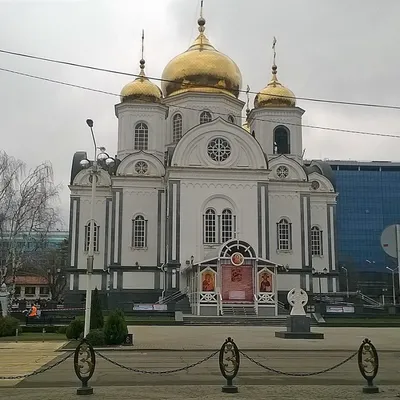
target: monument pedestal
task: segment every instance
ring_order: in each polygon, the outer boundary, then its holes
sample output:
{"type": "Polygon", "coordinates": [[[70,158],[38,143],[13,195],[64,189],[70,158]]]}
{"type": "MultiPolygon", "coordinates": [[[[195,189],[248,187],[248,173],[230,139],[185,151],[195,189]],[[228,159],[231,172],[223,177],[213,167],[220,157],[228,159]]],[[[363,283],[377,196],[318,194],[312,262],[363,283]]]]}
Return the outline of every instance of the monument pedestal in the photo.
{"type": "Polygon", "coordinates": [[[322,333],[311,332],[311,318],[305,315],[291,315],[287,317],[286,326],[287,330],[283,331],[275,332],[275,337],[287,339],[324,339],[324,334],[322,333]]]}

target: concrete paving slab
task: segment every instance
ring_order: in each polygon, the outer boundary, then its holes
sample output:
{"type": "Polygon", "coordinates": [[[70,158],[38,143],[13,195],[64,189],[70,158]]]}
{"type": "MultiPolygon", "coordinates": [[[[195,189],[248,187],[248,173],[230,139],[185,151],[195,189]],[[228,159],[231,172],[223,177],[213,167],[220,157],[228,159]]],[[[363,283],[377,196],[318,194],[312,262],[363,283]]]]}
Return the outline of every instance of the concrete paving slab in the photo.
{"type": "MultiPolygon", "coordinates": [[[[66,343],[64,342],[0,342],[0,377],[25,375],[33,372],[41,368],[59,355],[60,354],[54,352],[66,343]]],[[[6,380],[0,379],[0,387],[5,387],[14,386],[22,380],[6,380]]]]}
{"type": "MultiPolygon", "coordinates": [[[[232,395],[221,393],[221,386],[178,386],[139,387],[119,387],[117,392],[112,388],[103,387],[95,388],[91,399],[112,400],[117,396],[119,400],[131,399],[152,400],[219,400],[233,397],[237,400],[245,400],[286,399],[295,400],[303,398],[310,400],[361,400],[373,398],[379,400],[394,400],[399,393],[400,387],[392,386],[382,386],[380,394],[370,395],[362,394],[360,386],[292,386],[288,385],[274,386],[240,386],[238,394],[232,395]]],[[[30,389],[13,389],[0,389],[0,398],[11,400],[52,400],[61,398],[65,400],[77,399],[75,388],[30,389]]]]}
{"type": "Polygon", "coordinates": [[[240,349],[247,350],[253,349],[272,350],[325,350],[343,350],[354,351],[359,347],[363,339],[368,337],[379,351],[400,351],[400,347],[398,339],[400,332],[400,328],[312,328],[313,332],[325,333],[325,340],[299,339],[287,340],[275,337],[275,332],[282,330],[282,327],[240,326],[129,326],[129,332],[134,334],[134,349],[141,350],[214,350],[220,348],[225,339],[230,336],[234,339],[240,349]]]}

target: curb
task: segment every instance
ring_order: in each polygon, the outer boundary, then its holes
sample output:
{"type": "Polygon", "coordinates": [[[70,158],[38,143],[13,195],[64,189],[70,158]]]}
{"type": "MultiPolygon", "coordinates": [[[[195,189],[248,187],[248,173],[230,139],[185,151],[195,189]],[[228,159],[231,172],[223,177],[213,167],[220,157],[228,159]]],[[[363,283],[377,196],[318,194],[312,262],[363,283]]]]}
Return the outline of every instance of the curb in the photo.
{"type": "MultiPolygon", "coordinates": [[[[140,353],[159,352],[208,352],[210,353],[216,351],[216,349],[206,348],[201,349],[179,348],[173,348],[169,349],[163,348],[137,348],[133,347],[99,348],[94,347],[94,350],[100,352],[136,352],[140,353]]],[[[357,349],[317,349],[305,348],[307,349],[291,348],[280,349],[274,348],[240,348],[241,351],[248,352],[317,352],[330,352],[332,353],[337,352],[355,352],[357,349]]],[[[391,350],[387,349],[385,350],[379,350],[379,353],[400,353],[400,349],[395,349],[391,350]]],[[[60,348],[54,351],[58,352],[74,352],[76,349],[66,349],[60,348]]]]}

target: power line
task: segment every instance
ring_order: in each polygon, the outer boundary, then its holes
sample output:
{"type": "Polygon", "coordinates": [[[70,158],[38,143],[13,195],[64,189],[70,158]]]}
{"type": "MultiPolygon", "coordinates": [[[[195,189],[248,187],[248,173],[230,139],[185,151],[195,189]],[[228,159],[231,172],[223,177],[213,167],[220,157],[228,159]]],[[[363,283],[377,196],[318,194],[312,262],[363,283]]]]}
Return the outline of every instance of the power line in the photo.
{"type": "MultiPolygon", "coordinates": [[[[74,67],[109,73],[125,76],[134,77],[134,78],[139,77],[139,74],[135,74],[122,71],[98,67],[82,64],[60,60],[43,57],[0,49],[0,53],[26,58],[38,60],[57,64],[66,65],[74,67]]],[[[392,105],[388,105],[372,103],[354,102],[334,100],[294,96],[296,97],[287,96],[273,95],[277,97],[288,98],[293,98],[299,100],[322,103],[366,107],[397,110],[400,110],[400,106],[392,105]]],[[[148,76],[149,79],[161,82],[179,83],[181,82],[148,76]]],[[[258,92],[243,90],[239,90],[240,93],[246,94],[249,93],[257,96],[258,92]]]]}
{"type": "MultiPolygon", "coordinates": [[[[298,126],[306,128],[340,132],[344,133],[359,134],[371,136],[388,137],[400,139],[400,135],[372,132],[354,130],[335,128],[318,126],[292,123],[285,121],[269,120],[271,119],[254,118],[254,120],[266,122],[277,123],[285,123],[285,125],[298,126]]],[[[104,94],[120,97],[120,95],[115,93],[92,88],[86,86],[78,85],[62,81],[25,73],[13,70],[2,68],[0,68],[0,71],[6,72],[21,76],[27,77],[61,85],[104,94]]],[[[171,106],[179,110],[183,109],[195,111],[200,111],[200,109],[181,105],[177,106],[172,104],[171,106]]],[[[213,114],[223,116],[228,116],[232,114],[218,112],[214,112],[213,114]]],[[[247,119],[241,115],[235,115],[235,117],[245,121],[247,119]]],[[[139,101],[147,102],[143,100],[139,101]]]]}

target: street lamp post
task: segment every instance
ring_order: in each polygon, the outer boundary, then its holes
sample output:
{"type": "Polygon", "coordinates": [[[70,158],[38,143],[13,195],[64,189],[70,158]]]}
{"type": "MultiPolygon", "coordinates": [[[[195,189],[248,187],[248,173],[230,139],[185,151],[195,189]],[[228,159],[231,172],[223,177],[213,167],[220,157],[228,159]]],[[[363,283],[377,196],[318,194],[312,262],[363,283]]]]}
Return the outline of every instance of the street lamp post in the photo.
{"type": "Polygon", "coordinates": [[[345,271],[346,277],[346,296],[348,300],[349,298],[349,288],[348,273],[348,269],[346,267],[342,266],[341,268],[345,271]]]}
{"type": "MultiPolygon", "coordinates": [[[[87,278],[86,295],[85,314],[84,337],[86,337],[90,331],[91,308],[92,292],[92,279],[94,260],[94,231],[95,227],[94,222],[95,202],[97,182],[100,169],[99,162],[104,169],[113,167],[115,161],[105,152],[105,148],[103,147],[98,148],[97,145],[93,129],[93,120],[87,118],[86,122],[90,129],[94,147],[94,159],[91,166],[91,201],[90,214],[89,237],[89,241],[87,261],[87,278]],[[98,149],[101,152],[98,154],[98,149]]],[[[85,159],[80,162],[81,167],[86,168],[90,167],[90,160],[85,159]]]]}
{"type": "Polygon", "coordinates": [[[392,287],[393,305],[397,304],[396,303],[396,298],[395,281],[395,275],[396,269],[393,269],[389,267],[387,267],[385,268],[392,272],[392,287]]]}

